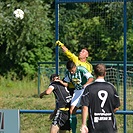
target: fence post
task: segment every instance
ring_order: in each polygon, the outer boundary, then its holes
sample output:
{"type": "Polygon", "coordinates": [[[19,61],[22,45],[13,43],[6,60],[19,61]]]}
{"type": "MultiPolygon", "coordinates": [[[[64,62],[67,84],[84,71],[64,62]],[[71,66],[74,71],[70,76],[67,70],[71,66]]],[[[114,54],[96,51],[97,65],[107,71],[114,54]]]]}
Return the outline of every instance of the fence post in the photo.
{"type": "Polygon", "coordinates": [[[40,78],[40,73],[41,75],[40,70],[40,63],[38,63],[38,95],[40,95],[40,81],[41,83],[40,78]]]}

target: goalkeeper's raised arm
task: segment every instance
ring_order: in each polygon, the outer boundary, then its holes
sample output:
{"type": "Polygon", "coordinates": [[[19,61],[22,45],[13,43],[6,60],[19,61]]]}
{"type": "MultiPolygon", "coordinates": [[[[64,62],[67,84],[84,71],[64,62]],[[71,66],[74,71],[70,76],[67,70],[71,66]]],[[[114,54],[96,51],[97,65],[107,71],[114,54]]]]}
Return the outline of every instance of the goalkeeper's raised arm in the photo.
{"type": "Polygon", "coordinates": [[[83,66],[91,73],[92,73],[92,69],[93,69],[91,64],[87,61],[87,59],[89,55],[89,53],[87,49],[85,48],[84,48],[80,51],[78,56],[74,55],[76,54],[71,53],[71,51],[69,51],[67,47],[61,42],[60,41],[56,41],[56,46],[59,46],[63,51],[67,57],[71,60],[78,66],[83,66]]]}
{"type": "Polygon", "coordinates": [[[59,41],[56,41],[56,45],[60,47],[61,49],[62,47],[63,52],[69,51],[68,50],[68,49],[64,44],[59,41]]]}

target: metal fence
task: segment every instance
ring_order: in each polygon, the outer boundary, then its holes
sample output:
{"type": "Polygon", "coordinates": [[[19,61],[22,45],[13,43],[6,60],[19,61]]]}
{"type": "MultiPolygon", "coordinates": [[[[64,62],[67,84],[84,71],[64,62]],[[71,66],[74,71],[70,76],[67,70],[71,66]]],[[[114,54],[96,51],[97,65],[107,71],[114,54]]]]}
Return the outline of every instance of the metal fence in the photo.
{"type": "MultiPolygon", "coordinates": [[[[117,61],[111,62],[113,61],[104,61],[100,63],[104,63],[106,65],[107,71],[106,78],[105,76],[106,81],[108,81],[112,83],[116,86],[118,92],[121,94],[123,92],[121,92],[123,88],[123,81],[124,75],[123,66],[123,62],[117,61]]],[[[51,74],[56,73],[55,62],[39,62],[38,65],[38,94],[40,94],[40,90],[41,86],[46,85],[49,83],[49,78],[51,74]]],[[[127,67],[127,92],[129,89],[129,93],[132,93],[133,81],[133,62],[128,62],[127,67]]],[[[63,78],[65,74],[66,69],[65,64],[67,62],[61,62],[60,65],[59,70],[59,74],[61,78],[63,78]]],[[[93,66],[101,62],[91,62],[91,63],[93,66]]]]}
{"type": "MultiPolygon", "coordinates": [[[[128,119],[127,122],[128,127],[127,125],[127,130],[124,132],[129,133],[132,133],[133,131],[133,111],[126,111],[120,110],[116,112],[117,125],[118,129],[118,133],[123,133],[124,131],[123,124],[123,117],[125,114],[128,119]]],[[[53,112],[53,110],[20,110],[20,112],[19,110],[20,114],[25,114],[23,113],[28,114],[49,114],[53,112]]],[[[81,114],[81,110],[79,110],[78,109],[77,114],[80,114],[81,114]]],[[[78,115],[77,118],[79,118],[80,122],[81,120],[81,119],[80,115],[78,115]]],[[[80,126],[82,125],[77,124],[80,126]]],[[[76,132],[79,133],[79,131],[76,132]]],[[[79,128],[78,126],[77,128],[79,128]]]]}

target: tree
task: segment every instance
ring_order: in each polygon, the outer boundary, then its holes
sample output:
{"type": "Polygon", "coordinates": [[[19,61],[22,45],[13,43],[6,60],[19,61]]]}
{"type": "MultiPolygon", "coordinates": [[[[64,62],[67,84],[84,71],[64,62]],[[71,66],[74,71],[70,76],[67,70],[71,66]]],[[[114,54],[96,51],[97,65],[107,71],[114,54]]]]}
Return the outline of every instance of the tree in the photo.
{"type": "MultiPolygon", "coordinates": [[[[118,60],[122,61],[123,59],[123,29],[124,31],[123,22],[123,3],[121,2],[100,3],[95,3],[91,2],[93,3],[75,4],[73,5],[70,3],[71,6],[63,5],[60,7],[60,36],[60,40],[65,43],[70,50],[75,52],[76,54],[82,49],[80,48],[87,47],[90,51],[90,55],[92,60],[95,61],[102,61],[100,60],[107,61],[113,61],[118,60]]],[[[132,10],[132,4],[128,2],[128,13],[130,13],[131,14],[132,10]]],[[[130,24],[131,20],[131,15],[128,17],[128,24],[130,24]]],[[[64,57],[61,52],[60,60],[64,59],[64,57]]],[[[127,28],[131,29],[131,26],[127,28]]]]}
{"type": "Polygon", "coordinates": [[[41,0],[37,0],[31,1],[30,0],[20,1],[15,0],[9,1],[8,0],[0,3],[0,7],[4,12],[0,16],[0,25],[1,29],[0,36],[1,34],[0,45],[0,49],[1,57],[0,55],[1,65],[0,72],[1,74],[6,73],[10,71],[16,72],[19,76],[28,74],[33,75],[37,70],[37,62],[42,61],[51,61],[54,59],[53,52],[51,48],[53,46],[54,38],[54,33],[52,30],[53,26],[53,22],[51,18],[50,19],[49,14],[53,14],[52,13],[50,9],[50,4],[44,3],[45,2],[41,0]],[[25,14],[23,19],[18,19],[13,16],[13,11],[17,8],[19,8],[23,10],[25,14]]]}
{"type": "MultiPolygon", "coordinates": [[[[45,0],[1,0],[0,4],[0,8],[2,12],[0,15],[0,65],[0,74],[4,75],[9,72],[14,73],[18,75],[18,77],[22,77],[26,75],[34,75],[37,71],[37,62],[55,61],[55,11],[54,0],[45,0]],[[23,10],[25,14],[24,19],[16,19],[13,15],[13,11],[18,8],[23,10]]],[[[99,3],[91,2],[89,3],[72,3],[60,4],[59,17],[59,40],[67,45],[68,48],[76,54],[84,47],[88,48],[90,52],[90,60],[94,61],[98,61],[102,60],[104,61],[123,60],[123,2],[113,2],[107,3],[103,2],[99,3]]],[[[128,2],[127,7],[127,23],[128,27],[127,31],[127,42],[128,55],[128,61],[132,60],[132,46],[132,22],[133,3],[128,2]]],[[[60,55],[60,61],[66,61],[67,57],[59,49],[60,55]]]]}

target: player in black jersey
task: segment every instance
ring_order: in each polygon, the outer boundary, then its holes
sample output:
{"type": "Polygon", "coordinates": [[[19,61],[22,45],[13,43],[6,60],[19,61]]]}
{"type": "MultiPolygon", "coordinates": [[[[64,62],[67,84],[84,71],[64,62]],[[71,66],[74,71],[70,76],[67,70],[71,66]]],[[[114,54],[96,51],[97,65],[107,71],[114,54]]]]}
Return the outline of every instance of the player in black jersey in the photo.
{"type": "Polygon", "coordinates": [[[81,133],[115,133],[117,132],[117,128],[116,121],[114,113],[115,112],[117,111],[120,105],[120,102],[119,97],[114,86],[110,83],[105,81],[104,78],[106,74],[106,68],[104,64],[97,64],[94,69],[94,73],[96,77],[96,78],[95,82],[91,83],[90,85],[86,86],[85,90],[81,98],[82,112],[82,120],[81,133]],[[86,127],[86,125],[87,115],[88,117],[88,122],[86,127]]]}
{"type": "Polygon", "coordinates": [[[48,95],[52,93],[53,92],[55,96],[56,100],[56,102],[58,105],[56,109],[56,113],[52,121],[51,130],[50,128],[50,133],[58,133],[59,129],[60,131],[60,133],[65,133],[64,129],[65,130],[69,130],[70,132],[70,123],[69,119],[70,115],[69,110],[70,106],[71,96],[69,92],[65,86],[61,83],[63,81],[61,80],[60,80],[58,75],[54,74],[50,76],[50,82],[51,82],[47,90],[46,90],[40,94],[40,98],[42,98],[44,95],[48,95]]]}

